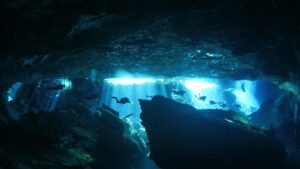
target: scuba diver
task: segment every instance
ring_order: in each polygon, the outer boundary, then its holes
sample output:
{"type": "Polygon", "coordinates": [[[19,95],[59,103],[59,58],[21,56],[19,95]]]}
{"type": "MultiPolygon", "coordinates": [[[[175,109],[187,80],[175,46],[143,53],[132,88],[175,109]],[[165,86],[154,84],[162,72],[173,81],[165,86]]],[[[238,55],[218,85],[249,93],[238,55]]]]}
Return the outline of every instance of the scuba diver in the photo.
{"type": "Polygon", "coordinates": [[[130,98],[124,97],[119,100],[117,97],[114,96],[111,98],[116,100],[116,103],[121,104],[131,103],[129,99],[130,98]]]}
{"type": "Polygon", "coordinates": [[[227,107],[226,106],[226,104],[224,103],[219,102],[219,106],[223,108],[227,107]]]}
{"type": "Polygon", "coordinates": [[[210,105],[214,105],[218,104],[220,107],[225,108],[227,105],[224,103],[211,100],[209,102],[210,105]]]}
{"type": "Polygon", "coordinates": [[[199,93],[199,96],[194,95],[197,99],[203,101],[204,102],[206,100],[207,96],[201,96],[199,93]]]}
{"type": "Polygon", "coordinates": [[[241,86],[242,91],[245,92],[246,92],[245,88],[245,84],[244,82],[241,86]]]}
{"type": "Polygon", "coordinates": [[[212,100],[210,100],[209,103],[210,105],[214,105],[218,103],[217,102],[212,100]]]}
{"type": "Polygon", "coordinates": [[[183,96],[186,92],[183,90],[179,90],[175,91],[177,90],[172,90],[172,94],[173,93],[177,95],[183,96]]]}
{"type": "Polygon", "coordinates": [[[231,104],[238,109],[240,109],[242,106],[239,104],[235,103],[231,104]]]}

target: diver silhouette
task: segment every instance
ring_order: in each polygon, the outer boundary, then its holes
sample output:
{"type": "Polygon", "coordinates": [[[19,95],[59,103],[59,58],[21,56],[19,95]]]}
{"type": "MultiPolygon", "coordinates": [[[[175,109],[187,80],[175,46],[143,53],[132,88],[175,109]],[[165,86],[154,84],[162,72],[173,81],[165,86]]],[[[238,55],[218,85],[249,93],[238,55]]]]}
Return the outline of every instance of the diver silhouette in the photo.
{"type": "Polygon", "coordinates": [[[242,106],[240,104],[234,103],[232,105],[237,108],[240,109],[242,106]]]}
{"type": "Polygon", "coordinates": [[[118,98],[114,96],[111,98],[116,100],[116,103],[121,104],[131,103],[129,99],[130,98],[124,97],[120,99],[118,99],[118,98]]]}
{"type": "Polygon", "coordinates": [[[214,105],[218,103],[217,102],[212,100],[210,100],[209,103],[210,105],[214,105]]]}
{"type": "Polygon", "coordinates": [[[224,103],[219,102],[219,106],[223,108],[227,107],[226,106],[226,104],[224,103]]]}
{"type": "Polygon", "coordinates": [[[179,90],[175,91],[177,90],[172,90],[172,94],[173,93],[177,95],[183,96],[186,92],[183,90],[179,90]]]}
{"type": "Polygon", "coordinates": [[[215,100],[211,100],[210,99],[209,104],[212,105],[218,104],[220,107],[225,108],[226,106],[226,104],[221,102],[213,101],[215,100]]]}
{"type": "Polygon", "coordinates": [[[199,93],[199,96],[194,95],[197,99],[203,101],[204,102],[206,100],[207,96],[201,96],[199,93]]]}
{"type": "Polygon", "coordinates": [[[245,92],[246,92],[245,88],[245,84],[244,82],[241,86],[242,91],[245,92]]]}

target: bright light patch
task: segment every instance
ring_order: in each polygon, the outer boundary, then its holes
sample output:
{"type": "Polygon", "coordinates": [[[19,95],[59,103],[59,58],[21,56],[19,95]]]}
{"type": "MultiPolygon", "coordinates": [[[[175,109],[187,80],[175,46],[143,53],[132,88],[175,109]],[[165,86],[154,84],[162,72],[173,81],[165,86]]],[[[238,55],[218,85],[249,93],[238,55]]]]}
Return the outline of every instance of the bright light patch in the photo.
{"type": "Polygon", "coordinates": [[[12,96],[8,95],[7,97],[7,101],[10,102],[14,100],[14,98],[12,96]]]}
{"type": "Polygon", "coordinates": [[[211,89],[217,87],[217,85],[213,83],[206,82],[199,80],[185,80],[184,84],[186,88],[193,92],[194,93],[198,93],[200,92],[204,89],[211,89]]]}
{"type": "Polygon", "coordinates": [[[117,85],[130,85],[139,84],[137,85],[148,83],[155,83],[156,81],[155,79],[149,78],[108,78],[110,79],[106,79],[104,80],[110,84],[117,85]]]}
{"type": "Polygon", "coordinates": [[[22,86],[23,84],[21,82],[17,82],[15,83],[8,89],[7,94],[7,100],[8,102],[12,102],[15,98],[18,91],[22,86]]]}
{"type": "Polygon", "coordinates": [[[233,123],[233,121],[225,118],[225,122],[226,121],[230,123],[233,123]]]}
{"type": "MultiPolygon", "coordinates": [[[[108,84],[106,87],[110,88],[111,93],[106,93],[109,95],[103,97],[103,103],[109,105],[116,110],[123,113],[124,117],[129,113],[136,112],[140,112],[139,105],[136,105],[138,99],[150,99],[151,96],[160,95],[171,97],[177,101],[191,105],[199,109],[215,109],[232,110],[247,115],[251,114],[259,109],[260,105],[256,99],[255,93],[256,87],[256,82],[250,81],[249,80],[233,81],[204,78],[189,78],[185,77],[165,78],[152,78],[148,76],[130,76],[119,76],[119,78],[108,78],[104,80],[108,84]],[[120,105],[110,98],[115,95],[117,98],[128,97],[132,102],[132,104],[120,105]],[[174,92],[175,91],[180,91],[184,91],[183,96],[174,92]],[[232,90],[227,90],[228,87],[232,90]],[[145,77],[143,78],[137,78],[139,77],[145,77]]],[[[135,115],[136,121],[139,116],[135,115]]]]}
{"type": "Polygon", "coordinates": [[[236,98],[235,102],[239,105],[240,105],[239,111],[243,112],[247,116],[252,114],[253,112],[257,111],[260,107],[260,105],[257,100],[254,94],[252,93],[254,93],[257,86],[255,81],[243,80],[239,80],[241,81],[236,81],[235,88],[232,92],[236,97],[236,98]]]}
{"type": "Polygon", "coordinates": [[[71,89],[72,87],[72,82],[68,79],[59,79],[60,83],[66,87],[63,89],[71,89]]]}
{"type": "Polygon", "coordinates": [[[193,79],[188,79],[181,82],[184,86],[189,92],[186,96],[189,101],[191,105],[198,109],[211,109],[220,108],[217,103],[213,105],[209,104],[210,99],[216,101],[214,102],[219,102],[223,101],[220,97],[218,93],[219,88],[218,87],[218,82],[214,80],[210,79],[206,79],[202,78],[202,79],[195,78],[193,79]]]}
{"type": "Polygon", "coordinates": [[[244,113],[246,115],[250,115],[254,112],[258,110],[260,107],[260,106],[255,97],[250,93],[245,92],[238,90],[236,90],[232,93],[237,97],[236,99],[236,103],[240,105],[241,105],[240,111],[244,113]]]}

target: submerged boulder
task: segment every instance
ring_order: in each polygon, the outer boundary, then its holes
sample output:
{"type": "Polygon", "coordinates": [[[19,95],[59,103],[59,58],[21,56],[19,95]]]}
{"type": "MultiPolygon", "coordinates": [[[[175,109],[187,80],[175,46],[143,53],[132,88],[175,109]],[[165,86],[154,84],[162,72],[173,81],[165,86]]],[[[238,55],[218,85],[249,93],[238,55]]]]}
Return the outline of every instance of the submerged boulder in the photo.
{"type": "Polygon", "coordinates": [[[231,111],[215,110],[198,110],[188,105],[182,104],[160,96],[155,96],[151,101],[147,100],[139,100],[141,105],[142,112],[141,115],[142,123],[146,129],[147,134],[149,138],[149,143],[151,152],[150,157],[156,162],[159,167],[166,169],[180,169],[187,168],[191,169],[200,168],[218,169],[227,168],[235,169],[246,168],[271,168],[276,169],[284,168],[286,154],[284,150],[284,146],[277,140],[273,137],[269,136],[257,128],[248,125],[243,125],[227,119],[226,114],[231,114],[231,111]]]}

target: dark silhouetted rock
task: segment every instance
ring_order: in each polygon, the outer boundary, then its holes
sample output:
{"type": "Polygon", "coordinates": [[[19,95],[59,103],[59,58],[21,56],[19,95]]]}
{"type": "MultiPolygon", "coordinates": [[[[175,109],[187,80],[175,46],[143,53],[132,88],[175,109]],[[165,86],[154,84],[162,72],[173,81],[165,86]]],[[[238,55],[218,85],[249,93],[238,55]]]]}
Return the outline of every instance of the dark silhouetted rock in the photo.
{"type": "Polygon", "coordinates": [[[157,163],[159,167],[166,169],[182,169],[186,168],[191,169],[205,168],[212,169],[242,169],[268,168],[277,169],[284,168],[284,164],[286,155],[282,144],[274,138],[268,136],[250,126],[245,125],[241,125],[232,121],[226,121],[226,114],[232,114],[232,111],[214,110],[197,110],[190,106],[182,104],[160,96],[156,96],[150,101],[144,100],[140,100],[142,111],[141,117],[142,123],[145,127],[148,135],[151,152],[150,157],[157,163]]]}
{"type": "Polygon", "coordinates": [[[0,124],[0,168],[7,169],[39,168],[50,169],[95,169],[99,168],[104,169],[132,169],[130,167],[141,168],[140,160],[146,160],[146,149],[129,130],[129,125],[122,120],[109,109],[101,108],[95,113],[90,112],[85,106],[80,107],[76,101],[73,104],[69,103],[70,109],[63,111],[56,110],[51,112],[42,111],[38,112],[29,112],[22,115],[19,120],[12,120],[6,123],[0,124]]]}

